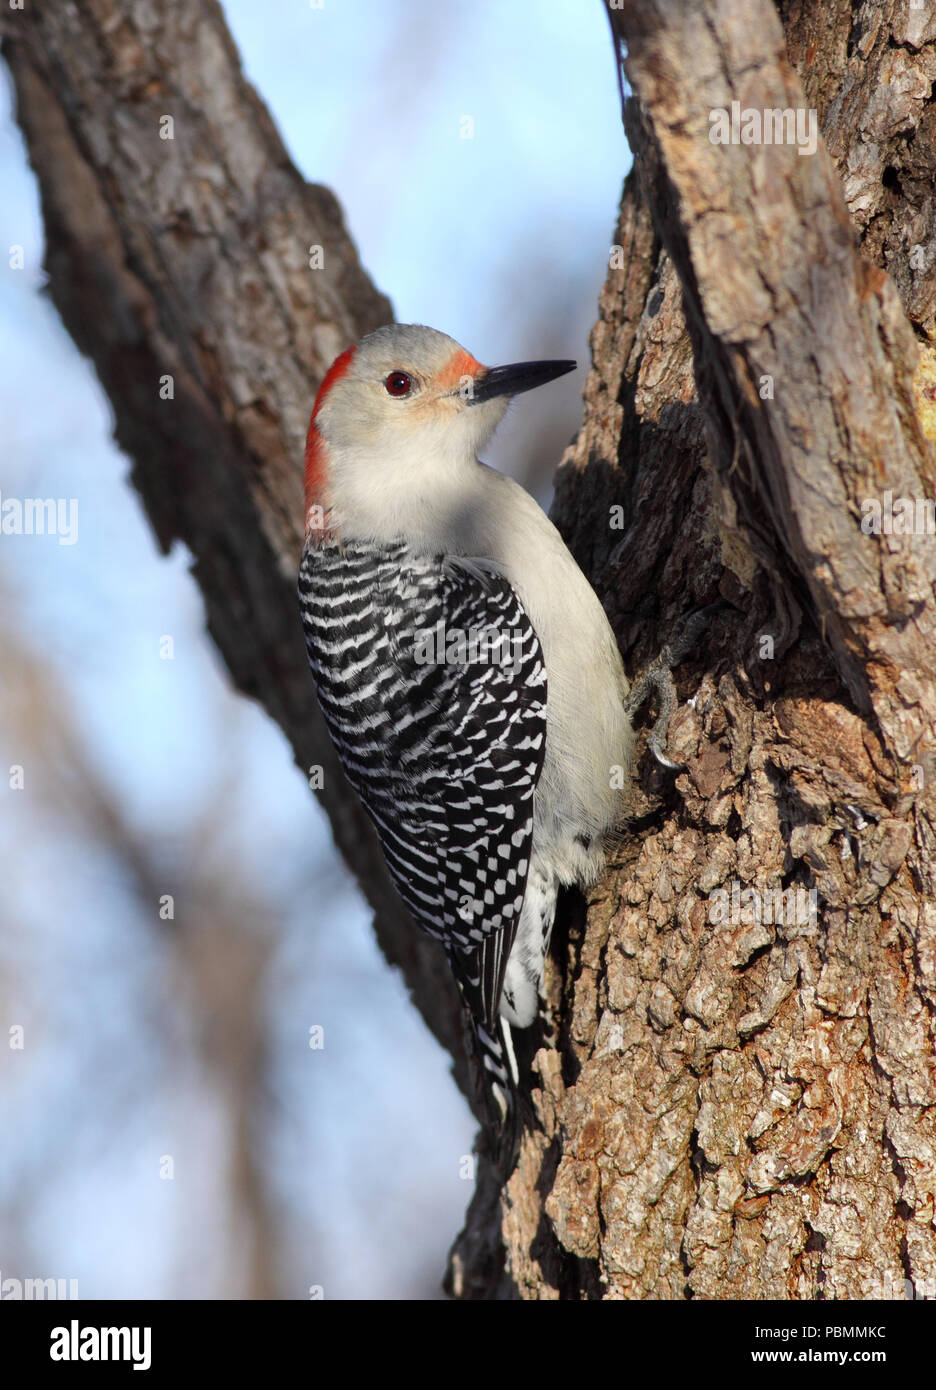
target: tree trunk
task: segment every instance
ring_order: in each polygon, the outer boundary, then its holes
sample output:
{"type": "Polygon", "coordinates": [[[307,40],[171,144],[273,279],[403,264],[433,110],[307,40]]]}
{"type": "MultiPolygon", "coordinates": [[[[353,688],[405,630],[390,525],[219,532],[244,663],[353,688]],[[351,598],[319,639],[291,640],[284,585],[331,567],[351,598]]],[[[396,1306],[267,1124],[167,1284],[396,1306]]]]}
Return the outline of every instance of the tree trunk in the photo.
{"type": "Polygon", "coordinates": [[[932,776],[936,538],[862,533],[864,498],[933,496],[934,243],[936,20],[903,4],[786,6],[782,25],[766,1],[633,0],[612,11],[634,93],[625,118],[635,157],[615,238],[626,269],[610,269],[594,334],[585,426],[562,467],[555,514],[613,617],[629,670],[638,671],[695,605],[727,602],[681,675],[668,753],[687,767],[673,779],[643,756],[619,861],[591,897],[587,920],[554,950],[550,989],[561,1045],[539,1053],[542,1136],[529,1140],[509,1189],[504,1228],[512,1280],[526,1297],[879,1298],[936,1292],[934,1049],[936,922],[932,776]],[[743,108],[815,108],[829,151],[801,156],[794,145],[712,144],[710,112],[743,108]],[[815,915],[788,893],[778,914],[771,889],[815,890],[815,915]],[[622,507],[626,530],[612,530],[613,507],[622,507]]]}
{"type": "MultiPolygon", "coordinates": [[[[642,755],[618,854],[584,910],[573,894],[564,903],[546,979],[552,1032],[534,1040],[537,1123],[504,1194],[486,1164],[448,1278],[457,1295],[547,1298],[890,1298],[936,1291],[936,924],[934,535],[869,530],[869,502],[936,495],[936,251],[932,186],[936,159],[936,17],[913,0],[771,5],[763,0],[614,0],[612,27],[627,49],[627,129],[634,153],[596,327],[583,430],[561,467],[554,515],[608,608],[632,676],[653,659],[696,607],[721,602],[678,676],[680,699],[667,750],[686,770],[670,774],[642,755]],[[713,114],[815,109],[822,138],[814,154],[789,143],[713,143],[713,114]]],[[[194,552],[213,634],[241,688],[260,698],[291,739],[301,767],[322,763],[335,838],[377,912],[378,933],[435,1033],[461,1058],[457,1009],[435,950],[409,927],[323,733],[305,669],[291,583],[299,544],[301,438],[313,386],[335,351],[390,314],[359,268],[330,193],[303,185],[239,68],[214,0],[151,7],[97,0],[92,20],[30,10],[4,22],[21,119],[42,187],[51,289],[68,327],[97,364],[160,542],[182,535],[194,552]],[[305,269],[309,245],[325,245],[325,271],[305,269]],[[176,141],[158,143],[159,116],[174,114],[176,141]],[[174,404],[158,400],[159,376],[175,376],[174,404]]]]}

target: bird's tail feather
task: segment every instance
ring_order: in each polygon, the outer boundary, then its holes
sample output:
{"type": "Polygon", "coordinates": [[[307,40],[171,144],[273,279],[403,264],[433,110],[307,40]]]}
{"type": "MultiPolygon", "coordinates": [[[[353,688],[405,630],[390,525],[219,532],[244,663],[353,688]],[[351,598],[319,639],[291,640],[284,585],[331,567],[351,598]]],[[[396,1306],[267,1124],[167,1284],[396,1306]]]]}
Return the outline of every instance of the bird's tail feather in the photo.
{"type": "Polygon", "coordinates": [[[488,1118],[488,1130],[498,1164],[503,1167],[505,1179],[512,1170],[517,1158],[522,1130],[518,1098],[518,1071],[509,1025],[505,1019],[498,1018],[498,1031],[493,1035],[479,1023],[473,1029],[483,1083],[485,1108],[488,1118]]]}

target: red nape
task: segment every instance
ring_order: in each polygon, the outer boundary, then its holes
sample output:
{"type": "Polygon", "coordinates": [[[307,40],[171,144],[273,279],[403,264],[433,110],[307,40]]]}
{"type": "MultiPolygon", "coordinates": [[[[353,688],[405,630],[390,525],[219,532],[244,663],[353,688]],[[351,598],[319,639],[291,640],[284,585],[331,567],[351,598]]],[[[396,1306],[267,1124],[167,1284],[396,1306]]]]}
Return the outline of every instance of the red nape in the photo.
{"type": "Polygon", "coordinates": [[[320,501],[325,479],[326,465],[324,442],[314,421],[334,383],[348,372],[355,349],[353,345],[339,355],[331,365],[321,383],[315,401],[308,430],[305,451],[305,500],[306,514],[312,505],[320,501]]]}

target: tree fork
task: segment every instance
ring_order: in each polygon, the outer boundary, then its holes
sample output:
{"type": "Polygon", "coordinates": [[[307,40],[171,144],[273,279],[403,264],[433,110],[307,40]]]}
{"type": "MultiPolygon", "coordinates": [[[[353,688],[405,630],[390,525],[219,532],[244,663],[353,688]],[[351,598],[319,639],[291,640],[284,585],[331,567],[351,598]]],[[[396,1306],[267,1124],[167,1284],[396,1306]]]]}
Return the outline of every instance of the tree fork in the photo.
{"type": "MultiPolygon", "coordinates": [[[[452,1292],[474,1298],[890,1298],[936,1279],[936,1083],[933,1030],[936,983],[933,804],[933,538],[862,534],[861,500],[883,492],[933,496],[936,104],[936,19],[902,0],[817,6],[749,0],[628,0],[608,12],[627,53],[627,132],[635,150],[596,326],[583,429],[561,466],[554,514],[611,614],[632,677],[647,669],[693,609],[721,603],[710,629],[677,672],[680,701],[666,751],[687,770],[666,773],[645,753],[618,857],[587,903],[568,902],[547,977],[554,1032],[536,1054],[538,1124],[503,1195],[486,1165],[449,1273],[452,1292]],[[816,108],[825,148],[712,145],[709,112],[732,104],[816,108]],[[817,893],[817,921],[711,921],[713,897],[796,887],[817,893]],[[610,507],[622,506],[627,529],[611,529],[610,507]]],[[[20,118],[42,194],[50,292],[76,342],[91,356],[115,409],[116,431],[162,547],[181,537],[192,550],[213,636],[241,689],[262,701],[292,742],[300,767],[321,764],[335,839],[376,911],[378,938],[464,1077],[457,1001],[433,944],[414,933],[390,887],[370,829],[339,771],[313,701],[295,608],[302,438],[315,385],[335,353],[391,314],[360,268],[332,194],[302,181],[240,67],[214,0],[137,7],[126,0],[96,0],[78,19],[67,6],[8,13],[2,27],[20,118]],[[159,401],[159,378],[173,376],[174,402],[159,401]],[[308,268],[310,247],[324,247],[325,271],[308,268]],[[163,115],[173,115],[173,141],[158,138],[163,115]]]]}

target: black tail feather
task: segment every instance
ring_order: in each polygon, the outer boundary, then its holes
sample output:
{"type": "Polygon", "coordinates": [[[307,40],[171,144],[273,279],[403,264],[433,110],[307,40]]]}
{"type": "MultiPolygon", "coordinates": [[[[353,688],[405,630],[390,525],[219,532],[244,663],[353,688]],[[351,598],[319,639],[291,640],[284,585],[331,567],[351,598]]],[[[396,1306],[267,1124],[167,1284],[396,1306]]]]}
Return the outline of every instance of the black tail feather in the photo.
{"type": "Polygon", "coordinates": [[[471,1029],[483,1090],[483,1104],[487,1120],[486,1128],[495,1159],[506,1180],[512,1171],[518,1157],[523,1127],[513,1046],[507,1021],[501,1018],[498,1022],[497,1032],[493,1037],[483,1026],[475,1024],[471,1029]]]}

